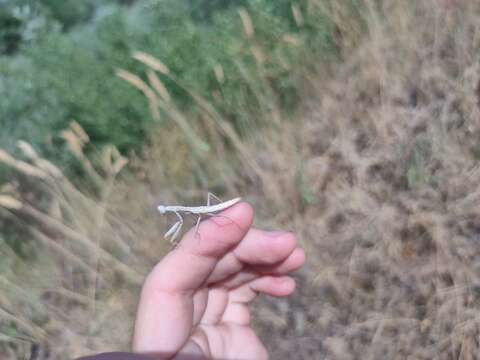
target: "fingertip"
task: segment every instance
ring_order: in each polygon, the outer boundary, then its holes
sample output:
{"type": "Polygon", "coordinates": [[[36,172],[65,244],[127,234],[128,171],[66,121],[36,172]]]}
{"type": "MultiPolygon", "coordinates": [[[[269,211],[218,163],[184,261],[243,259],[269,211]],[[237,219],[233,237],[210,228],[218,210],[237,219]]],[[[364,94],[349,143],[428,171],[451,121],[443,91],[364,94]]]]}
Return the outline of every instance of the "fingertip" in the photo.
{"type": "Polygon", "coordinates": [[[306,260],[306,254],[303,248],[297,247],[294,252],[294,261],[297,266],[295,266],[295,270],[299,269],[301,267],[305,264],[306,260]]]}
{"type": "MultiPolygon", "coordinates": [[[[231,209],[233,211],[235,211],[235,215],[240,217],[242,221],[247,229],[250,228],[253,222],[254,214],[254,210],[252,206],[247,202],[245,201],[241,201],[241,202],[237,204],[233,207],[231,209]]],[[[225,210],[227,211],[230,210],[230,209],[225,210]]]]}
{"type": "Polygon", "coordinates": [[[290,232],[286,232],[284,236],[283,237],[282,241],[285,247],[292,250],[290,251],[292,251],[295,249],[297,241],[296,236],[294,233],[290,232]]]}
{"type": "Polygon", "coordinates": [[[252,289],[258,292],[264,293],[271,296],[279,297],[283,297],[288,296],[294,292],[296,286],[295,281],[292,277],[286,276],[277,276],[279,277],[272,276],[266,276],[254,281],[251,285],[252,289]]]}
{"type": "Polygon", "coordinates": [[[263,249],[262,253],[262,259],[264,264],[274,264],[285,259],[295,250],[296,244],[296,238],[294,234],[289,232],[282,232],[284,233],[279,233],[273,238],[269,236],[260,238],[260,244],[263,249]]]}
{"type": "Polygon", "coordinates": [[[282,285],[283,294],[288,295],[289,295],[295,291],[296,285],[296,280],[291,277],[287,277],[282,280],[283,284],[282,285]]]}
{"type": "Polygon", "coordinates": [[[217,214],[215,214],[206,220],[201,222],[198,229],[192,228],[184,237],[181,243],[193,253],[199,255],[219,257],[224,255],[229,249],[241,241],[252,225],[254,212],[252,207],[247,202],[240,202],[217,214]]]}
{"type": "Polygon", "coordinates": [[[291,295],[294,291],[296,286],[296,283],[294,279],[288,276],[284,276],[284,277],[273,278],[274,283],[275,281],[275,285],[273,288],[274,291],[271,292],[270,295],[278,297],[282,297],[291,295]]]}
{"type": "Polygon", "coordinates": [[[208,225],[214,228],[222,228],[226,226],[232,225],[236,226],[237,230],[242,230],[245,234],[251,226],[253,222],[254,211],[251,205],[243,201],[213,216],[202,224],[204,227],[208,225]]]}

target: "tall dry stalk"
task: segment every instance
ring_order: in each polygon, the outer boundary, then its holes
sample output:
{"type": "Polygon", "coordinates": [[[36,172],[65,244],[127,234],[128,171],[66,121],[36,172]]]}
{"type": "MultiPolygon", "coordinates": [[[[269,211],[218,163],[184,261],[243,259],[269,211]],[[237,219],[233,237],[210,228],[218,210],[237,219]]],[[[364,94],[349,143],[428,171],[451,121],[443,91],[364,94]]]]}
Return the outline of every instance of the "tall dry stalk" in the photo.
{"type": "MultiPolygon", "coordinates": [[[[17,171],[19,175],[18,182],[33,181],[34,187],[27,190],[17,186],[7,187],[0,196],[0,209],[2,214],[27,229],[31,237],[31,245],[44,260],[40,261],[34,259],[26,260],[39,268],[29,275],[23,259],[19,258],[12,263],[11,267],[26,269],[25,279],[30,282],[45,271],[48,275],[30,289],[22,285],[14,285],[22,276],[11,271],[0,277],[0,286],[8,290],[6,300],[0,302],[0,326],[10,325],[16,334],[11,338],[19,341],[28,336],[34,342],[48,347],[50,343],[58,346],[58,333],[69,327],[76,333],[83,333],[84,348],[79,355],[89,348],[93,350],[99,344],[87,341],[96,330],[98,318],[99,295],[112,287],[108,284],[115,278],[124,280],[124,286],[140,286],[145,268],[133,265],[134,258],[130,251],[132,244],[127,244],[124,239],[118,238],[123,224],[116,219],[109,209],[109,201],[116,177],[128,161],[113,147],[107,146],[99,157],[98,165],[94,165],[83,151],[83,147],[90,139],[75,122],[63,134],[67,144],[99,191],[92,193],[84,192],[49,161],[40,157],[27,142],[19,142],[19,148],[28,160],[20,160],[4,152],[0,151],[0,163],[17,171]],[[71,306],[86,313],[81,319],[68,319],[67,313],[71,306]],[[45,294],[52,294],[66,305],[73,301],[72,305],[65,307],[61,305],[52,313],[51,295],[45,294]],[[34,199],[48,198],[38,204],[34,199]],[[29,311],[34,315],[25,317],[29,311]],[[32,199],[32,192],[37,194],[32,199]],[[76,323],[69,324],[70,320],[76,323]]],[[[79,337],[62,339],[62,347],[77,346],[79,337]]],[[[4,243],[0,248],[9,249],[4,243]]]]}

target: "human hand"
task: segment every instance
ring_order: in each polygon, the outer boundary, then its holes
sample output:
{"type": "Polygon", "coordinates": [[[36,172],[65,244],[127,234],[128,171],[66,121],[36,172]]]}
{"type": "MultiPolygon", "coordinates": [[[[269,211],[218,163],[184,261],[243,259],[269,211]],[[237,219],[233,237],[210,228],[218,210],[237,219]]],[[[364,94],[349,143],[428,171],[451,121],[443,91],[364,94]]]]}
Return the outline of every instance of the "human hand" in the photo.
{"type": "Polygon", "coordinates": [[[184,236],[178,247],[160,261],[146,279],[141,295],[134,332],[133,350],[138,353],[148,354],[160,359],[194,359],[210,358],[221,359],[268,359],[266,349],[250,326],[249,304],[260,293],[284,298],[294,292],[295,282],[288,274],[302,266],[305,260],[303,249],[297,247],[294,235],[286,232],[269,232],[252,228],[253,210],[247,203],[242,202],[201,223],[197,234],[193,228],[184,236]]]}

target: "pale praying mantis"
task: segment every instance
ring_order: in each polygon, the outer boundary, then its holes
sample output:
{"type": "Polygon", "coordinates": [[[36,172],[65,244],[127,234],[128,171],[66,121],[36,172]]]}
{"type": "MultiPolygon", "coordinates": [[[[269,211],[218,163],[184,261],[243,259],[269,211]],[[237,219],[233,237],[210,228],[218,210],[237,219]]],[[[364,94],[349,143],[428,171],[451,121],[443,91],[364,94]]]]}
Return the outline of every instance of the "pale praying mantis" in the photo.
{"type": "Polygon", "coordinates": [[[219,212],[228,208],[236,204],[241,201],[241,198],[239,197],[223,202],[214,205],[210,205],[210,199],[213,197],[220,201],[216,196],[211,193],[208,193],[207,204],[206,206],[195,206],[191,207],[187,206],[175,206],[159,205],[157,208],[161,215],[162,214],[173,213],[177,216],[179,220],[165,233],[164,238],[166,239],[170,237],[170,242],[173,243],[178,235],[182,227],[183,223],[183,219],[181,214],[189,214],[198,215],[196,226],[196,233],[198,230],[199,224],[201,220],[202,215],[214,216],[215,213],[219,212]]]}

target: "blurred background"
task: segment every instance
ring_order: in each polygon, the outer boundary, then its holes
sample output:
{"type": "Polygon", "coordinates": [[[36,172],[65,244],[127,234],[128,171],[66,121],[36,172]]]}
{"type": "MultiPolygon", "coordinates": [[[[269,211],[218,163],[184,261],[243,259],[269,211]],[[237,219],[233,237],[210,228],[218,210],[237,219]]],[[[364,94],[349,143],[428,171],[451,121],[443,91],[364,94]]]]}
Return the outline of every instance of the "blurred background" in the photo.
{"type": "Polygon", "coordinates": [[[170,223],[154,210],[159,203],[204,204],[208,190],[225,200],[241,195],[256,208],[255,226],[294,230],[307,254],[307,265],[297,275],[298,289],[291,299],[259,299],[255,304],[255,326],[274,359],[476,359],[480,345],[480,170],[478,164],[480,157],[480,3],[466,0],[143,0],[0,0],[0,359],[65,359],[97,352],[129,349],[136,302],[143,277],[171,248],[161,237],[170,223]]]}

